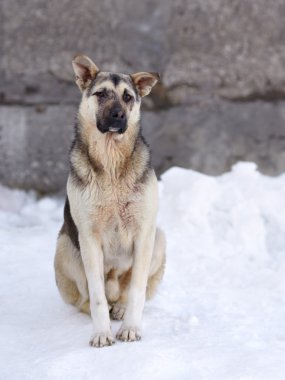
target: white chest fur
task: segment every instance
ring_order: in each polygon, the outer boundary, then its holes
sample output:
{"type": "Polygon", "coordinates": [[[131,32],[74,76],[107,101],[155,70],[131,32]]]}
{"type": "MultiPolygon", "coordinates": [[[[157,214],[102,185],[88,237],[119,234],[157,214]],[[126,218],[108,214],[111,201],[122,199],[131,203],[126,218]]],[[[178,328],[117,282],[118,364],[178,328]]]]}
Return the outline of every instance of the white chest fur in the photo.
{"type": "Polygon", "coordinates": [[[73,185],[72,178],[69,178],[67,188],[70,201],[72,216],[80,234],[96,236],[102,248],[104,257],[104,273],[108,272],[112,268],[124,271],[132,266],[134,242],[137,234],[142,224],[142,209],[146,208],[145,205],[145,193],[142,186],[127,183],[123,181],[114,183],[110,180],[106,179],[100,181],[95,180],[87,187],[83,190],[73,185]]]}

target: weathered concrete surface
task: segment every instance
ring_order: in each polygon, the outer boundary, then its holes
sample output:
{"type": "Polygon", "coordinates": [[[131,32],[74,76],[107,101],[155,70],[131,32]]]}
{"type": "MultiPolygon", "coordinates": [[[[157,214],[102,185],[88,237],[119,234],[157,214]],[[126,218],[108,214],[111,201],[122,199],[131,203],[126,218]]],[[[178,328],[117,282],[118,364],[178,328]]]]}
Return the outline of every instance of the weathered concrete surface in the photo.
{"type": "MultiPolygon", "coordinates": [[[[153,162],[159,174],[173,165],[179,165],[192,168],[210,174],[220,174],[231,167],[236,161],[243,160],[255,161],[263,172],[276,174],[285,170],[285,128],[279,128],[285,125],[285,102],[271,103],[260,101],[248,104],[219,101],[215,103],[189,107],[182,106],[156,112],[148,111],[143,112],[142,121],[144,133],[152,148],[153,162]]],[[[0,181],[13,187],[34,188],[42,192],[51,192],[59,190],[65,186],[68,164],[68,152],[72,137],[72,128],[76,107],[65,105],[64,106],[32,107],[6,106],[0,108],[0,181]]]]}
{"type": "Polygon", "coordinates": [[[68,152],[72,137],[73,128],[72,128],[75,115],[74,107],[70,106],[50,106],[46,107],[40,106],[35,107],[5,106],[0,108],[0,174],[1,182],[10,186],[14,186],[28,189],[33,188],[43,192],[53,192],[58,190],[65,186],[66,178],[68,167],[68,152]]]}
{"type": "Polygon", "coordinates": [[[30,0],[26,2],[19,0],[1,0],[0,8],[0,182],[13,186],[37,189],[41,191],[56,191],[63,186],[66,176],[67,153],[72,133],[72,126],[80,95],[72,81],[71,58],[78,52],[89,54],[99,66],[106,70],[129,72],[144,70],[159,71],[162,77],[162,83],[144,103],[143,121],[149,141],[153,148],[153,157],[155,165],[160,172],[171,165],[180,165],[215,174],[228,170],[235,161],[244,159],[256,161],[263,171],[270,174],[277,174],[285,170],[284,113],[285,89],[285,4],[284,0],[255,0],[249,1],[231,0],[148,0],[144,1],[126,0],[64,0],[58,1],[30,0]]]}
{"type": "Polygon", "coordinates": [[[225,171],[229,170],[234,163],[241,160],[255,161],[263,172],[271,174],[283,173],[285,166],[285,102],[272,103],[261,101],[249,103],[217,101],[209,104],[189,107],[174,107],[168,110],[156,113],[148,112],[143,116],[143,124],[146,137],[151,143],[153,154],[153,162],[159,173],[174,165],[184,166],[210,174],[218,175],[225,171]]]}

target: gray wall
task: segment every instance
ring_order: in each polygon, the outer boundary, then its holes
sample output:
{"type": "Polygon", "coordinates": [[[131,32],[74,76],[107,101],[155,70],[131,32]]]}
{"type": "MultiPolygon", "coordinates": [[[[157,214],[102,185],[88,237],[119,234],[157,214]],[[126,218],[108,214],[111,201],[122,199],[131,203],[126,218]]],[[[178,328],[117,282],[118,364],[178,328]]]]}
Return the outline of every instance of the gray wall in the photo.
{"type": "Polygon", "coordinates": [[[160,71],[163,81],[144,102],[142,121],[145,134],[153,150],[153,161],[159,174],[172,165],[180,165],[211,174],[219,174],[227,170],[238,160],[251,160],[257,162],[261,171],[274,175],[285,171],[285,0],[159,0],[79,0],[1,0],[0,47],[0,182],[13,187],[34,188],[43,192],[56,191],[64,187],[68,168],[67,155],[72,135],[73,124],[80,95],[73,81],[71,59],[78,51],[90,55],[101,69],[130,73],[137,71],[160,71]]]}

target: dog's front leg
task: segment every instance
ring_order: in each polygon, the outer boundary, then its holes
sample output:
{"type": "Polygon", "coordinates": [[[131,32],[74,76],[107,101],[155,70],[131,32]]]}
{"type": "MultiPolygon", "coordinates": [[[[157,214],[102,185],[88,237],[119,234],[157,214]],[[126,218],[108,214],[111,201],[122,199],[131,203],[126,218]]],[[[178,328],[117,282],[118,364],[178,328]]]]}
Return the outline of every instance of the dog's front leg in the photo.
{"type": "Polygon", "coordinates": [[[123,341],[133,341],[141,339],[141,333],[142,315],[145,302],[147,282],[150,268],[150,265],[153,253],[155,232],[155,228],[150,229],[152,230],[144,231],[135,242],[134,251],[134,262],[132,270],[132,275],[129,289],[127,307],[124,316],[124,320],[121,327],[118,332],[116,337],[123,341]]]}
{"type": "Polygon", "coordinates": [[[88,284],[90,301],[90,307],[93,324],[94,332],[90,342],[90,346],[101,347],[114,343],[111,331],[109,312],[108,306],[105,294],[104,284],[103,253],[100,243],[98,241],[95,237],[86,236],[84,237],[80,237],[80,248],[83,262],[88,284]]]}

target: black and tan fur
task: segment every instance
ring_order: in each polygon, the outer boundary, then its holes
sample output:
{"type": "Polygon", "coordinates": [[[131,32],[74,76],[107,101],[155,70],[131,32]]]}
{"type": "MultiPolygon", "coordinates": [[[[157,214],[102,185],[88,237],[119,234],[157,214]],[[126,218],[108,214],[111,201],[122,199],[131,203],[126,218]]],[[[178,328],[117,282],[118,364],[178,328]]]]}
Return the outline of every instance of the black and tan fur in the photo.
{"type": "Polygon", "coordinates": [[[83,312],[91,313],[94,329],[90,344],[97,347],[110,345],[114,342],[110,327],[110,316],[114,319],[123,319],[122,325],[117,334],[117,338],[124,341],[132,341],[140,339],[141,321],[145,297],[151,297],[163,275],[165,260],[165,238],[163,232],[156,228],[157,200],[157,179],[151,166],[149,149],[142,135],[139,122],[141,98],[149,93],[158,80],[158,74],[145,72],[128,75],[100,71],[90,58],[79,55],[73,60],[76,82],[82,93],[82,99],[79,109],[75,131],[75,135],[70,154],[70,172],[67,185],[67,196],[64,212],[64,223],[59,234],[55,258],[55,268],[56,282],[62,297],[66,302],[74,305],[83,312]]]}

